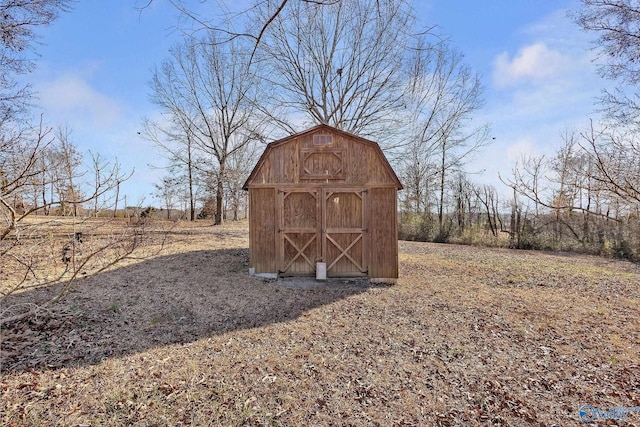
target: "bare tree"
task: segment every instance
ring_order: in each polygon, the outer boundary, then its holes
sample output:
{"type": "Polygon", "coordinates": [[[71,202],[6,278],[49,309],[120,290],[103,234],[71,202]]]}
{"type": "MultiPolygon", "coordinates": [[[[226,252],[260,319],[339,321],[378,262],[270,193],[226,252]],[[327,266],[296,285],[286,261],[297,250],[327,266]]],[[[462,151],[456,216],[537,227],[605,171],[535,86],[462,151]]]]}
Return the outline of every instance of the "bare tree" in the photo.
{"type": "MultiPolygon", "coordinates": [[[[95,188],[99,187],[101,182],[103,182],[107,180],[109,176],[114,176],[119,177],[123,175],[120,172],[118,163],[114,164],[115,170],[111,169],[112,164],[99,153],[88,152],[91,159],[90,174],[93,178],[92,184],[94,189],[95,188]]],[[[115,187],[115,194],[113,195],[106,193],[101,198],[97,197],[92,200],[92,215],[98,217],[102,209],[106,206],[113,205],[112,217],[115,218],[117,213],[119,198],[119,187],[121,182],[116,178],[115,187]]]]}
{"type": "Polygon", "coordinates": [[[604,128],[596,131],[592,122],[590,127],[580,134],[586,151],[595,165],[597,173],[591,176],[609,192],[618,196],[631,204],[640,204],[640,143],[636,132],[620,129],[604,128]]]}
{"type": "Polygon", "coordinates": [[[382,0],[374,2],[366,0],[347,0],[331,2],[292,2],[286,9],[277,11],[282,4],[263,3],[256,15],[255,22],[270,22],[261,39],[261,43],[256,55],[256,68],[262,77],[263,87],[268,88],[262,98],[267,111],[287,112],[285,118],[270,113],[271,118],[291,132],[296,128],[290,124],[293,116],[314,123],[324,123],[369,137],[380,135],[398,118],[394,112],[402,109],[403,62],[414,20],[409,4],[403,0],[382,0]]]}
{"type": "Polygon", "coordinates": [[[412,171],[413,180],[408,184],[414,193],[430,197],[434,192],[425,193],[418,188],[430,184],[431,188],[437,191],[438,240],[446,240],[447,234],[445,224],[445,197],[449,172],[459,171],[474,152],[487,143],[489,126],[485,125],[474,127],[469,126],[472,114],[482,106],[482,87],[478,75],[463,63],[461,54],[444,42],[429,45],[422,36],[414,50],[408,66],[409,72],[405,93],[403,98],[409,112],[408,144],[404,148],[403,160],[407,170],[412,171]]]}
{"type": "Polygon", "coordinates": [[[60,171],[60,178],[57,183],[58,199],[60,203],[61,215],[66,215],[70,212],[73,217],[78,216],[79,200],[83,199],[81,187],[78,181],[83,178],[83,174],[79,170],[83,160],[81,155],[75,146],[70,140],[72,131],[68,126],[61,126],[57,129],[56,136],[58,143],[58,149],[52,153],[55,155],[54,160],[57,164],[60,171]],[[68,205],[71,206],[70,211],[66,210],[68,205]]]}
{"type": "Polygon", "coordinates": [[[143,123],[144,129],[144,136],[155,144],[166,156],[170,163],[169,168],[180,173],[184,170],[184,178],[187,184],[190,216],[189,217],[190,221],[195,221],[196,199],[197,189],[198,185],[196,181],[198,168],[197,161],[199,154],[198,148],[194,142],[193,129],[192,120],[184,120],[185,115],[172,115],[173,120],[167,123],[156,120],[144,119],[143,123]]]}
{"type": "MultiPolygon", "coordinates": [[[[216,1],[218,8],[224,10],[228,18],[224,20],[224,25],[221,25],[219,21],[214,21],[209,17],[201,15],[193,9],[188,6],[183,0],[168,0],[188,21],[196,24],[196,32],[200,29],[211,31],[216,34],[216,39],[221,43],[226,43],[238,38],[247,39],[253,42],[251,53],[249,60],[249,65],[252,62],[257,49],[259,48],[264,35],[267,30],[278,16],[289,6],[297,2],[310,3],[319,6],[332,5],[343,0],[281,0],[268,4],[267,7],[271,10],[270,14],[263,16],[263,20],[253,20],[250,26],[246,30],[238,31],[233,29],[230,22],[238,18],[237,14],[231,13],[224,2],[220,1],[216,1]]],[[[239,15],[247,15],[247,12],[265,5],[260,1],[254,1],[239,15]]],[[[140,10],[146,9],[154,0],[149,0],[140,10]]],[[[187,26],[189,31],[194,32],[193,27],[187,26]]]]}
{"type": "Polygon", "coordinates": [[[16,118],[16,114],[22,113],[28,104],[33,94],[28,85],[20,84],[17,80],[17,76],[27,74],[33,70],[34,64],[32,57],[38,37],[36,32],[37,28],[50,25],[60,14],[69,10],[74,0],[0,0],[0,128],[10,121],[16,118]]]}
{"type": "Polygon", "coordinates": [[[171,220],[171,212],[174,208],[177,198],[179,194],[179,180],[173,177],[163,177],[160,184],[155,184],[155,194],[158,199],[162,202],[166,210],[167,220],[171,220]]]}
{"type": "Polygon", "coordinates": [[[606,193],[609,199],[619,198],[626,203],[636,204],[640,201],[640,149],[634,133],[624,134],[606,129],[597,132],[593,127],[581,134],[582,144],[578,144],[576,133],[571,133],[564,137],[564,144],[558,151],[555,158],[550,159],[543,156],[525,159],[514,168],[514,179],[507,182],[519,192],[544,208],[574,211],[585,211],[595,215],[603,214],[600,210],[594,210],[588,195],[579,190],[586,188],[591,192],[606,193]]]}
{"type": "Polygon", "coordinates": [[[70,139],[70,129],[61,128],[57,135],[40,120],[35,126],[27,123],[26,108],[30,104],[32,93],[28,85],[18,84],[18,77],[32,71],[38,27],[49,25],[61,13],[69,9],[74,0],[0,0],[0,325],[38,314],[47,309],[80,283],[78,279],[89,272],[97,273],[134,254],[145,242],[147,235],[141,227],[115,223],[106,228],[103,222],[90,221],[80,216],[84,207],[93,205],[94,211],[98,210],[96,202],[102,200],[130,175],[121,173],[118,163],[96,162],[95,179],[91,184],[89,172],[82,167],[82,157],[70,139]],[[49,298],[43,301],[18,304],[12,298],[14,294],[52,285],[49,298]],[[38,213],[65,213],[64,206],[71,206],[74,216],[70,218],[33,218],[38,213]]]}
{"type": "Polygon", "coordinates": [[[213,156],[217,163],[216,209],[215,224],[221,224],[223,220],[224,187],[228,158],[252,141],[257,124],[252,121],[254,117],[256,80],[247,67],[249,55],[239,44],[233,41],[225,44],[219,44],[213,34],[209,34],[206,38],[197,40],[190,39],[172,49],[170,59],[164,62],[160,68],[154,72],[151,84],[152,93],[151,100],[171,116],[172,121],[179,124],[183,132],[203,151],[213,156]]]}
{"type": "Polygon", "coordinates": [[[470,126],[471,115],[482,105],[482,89],[478,76],[464,64],[462,55],[433,33],[432,29],[420,31],[410,2],[406,0],[352,0],[318,1],[293,0],[270,2],[253,2],[247,9],[223,23],[201,18],[182,5],[181,11],[200,27],[215,31],[217,43],[228,44],[243,38],[252,42],[249,66],[260,79],[259,110],[284,132],[292,133],[309,124],[323,123],[378,140],[393,158],[402,159],[411,194],[405,201],[419,214],[436,206],[440,236],[444,236],[448,193],[453,191],[455,172],[461,171],[471,154],[487,142],[488,126],[470,126]],[[244,24],[241,31],[233,29],[244,24]]]}
{"type": "Polygon", "coordinates": [[[503,228],[502,220],[499,211],[499,198],[496,190],[493,186],[487,185],[480,186],[474,186],[474,192],[477,199],[482,206],[485,215],[487,220],[487,226],[494,237],[497,237],[499,230],[500,232],[503,228]]]}
{"type": "MultiPolygon", "coordinates": [[[[636,0],[582,0],[582,7],[572,15],[579,26],[595,35],[594,48],[598,53],[599,69],[601,76],[616,81],[617,87],[611,91],[605,91],[601,101],[609,121],[608,125],[598,129],[591,123],[590,127],[580,134],[580,144],[589,168],[586,181],[589,186],[588,193],[591,197],[587,212],[592,216],[596,215],[597,240],[602,243],[607,221],[614,217],[619,226],[624,223],[626,228],[631,230],[640,228],[640,220],[633,220],[640,205],[640,146],[637,139],[637,132],[640,126],[640,66],[638,62],[640,51],[640,6],[636,0]]],[[[640,239],[635,236],[636,258],[640,250],[640,239]]],[[[583,228],[590,235],[590,224],[585,221],[583,228]]],[[[619,237],[629,230],[619,231],[616,241],[623,242],[619,237]]]]}
{"type": "Polygon", "coordinates": [[[468,228],[473,224],[475,215],[478,211],[477,200],[474,196],[474,185],[469,180],[466,174],[462,172],[457,172],[454,178],[453,184],[454,216],[458,233],[462,234],[468,228]]]}
{"type": "Polygon", "coordinates": [[[640,107],[639,100],[640,92],[637,88],[640,81],[640,64],[638,60],[640,53],[640,5],[634,0],[581,0],[583,6],[572,15],[580,27],[587,31],[595,33],[597,37],[593,44],[599,55],[599,70],[602,76],[619,82],[620,86],[613,91],[605,91],[602,99],[606,113],[617,122],[640,124],[640,107]]]}
{"type": "Polygon", "coordinates": [[[405,201],[405,208],[419,215],[430,212],[432,204],[432,196],[435,186],[435,177],[437,168],[428,152],[420,144],[410,143],[403,151],[403,155],[400,162],[402,166],[403,176],[403,183],[405,187],[403,194],[405,201]]]}

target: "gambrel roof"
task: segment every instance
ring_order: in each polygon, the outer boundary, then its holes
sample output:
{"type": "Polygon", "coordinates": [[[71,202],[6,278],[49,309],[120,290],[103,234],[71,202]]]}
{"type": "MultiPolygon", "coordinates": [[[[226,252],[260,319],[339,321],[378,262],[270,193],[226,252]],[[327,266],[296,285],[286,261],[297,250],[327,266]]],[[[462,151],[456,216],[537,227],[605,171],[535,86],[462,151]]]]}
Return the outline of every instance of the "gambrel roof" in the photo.
{"type": "MultiPolygon", "coordinates": [[[[367,147],[369,152],[374,154],[368,157],[369,161],[378,163],[377,165],[360,163],[368,160],[363,159],[359,162],[354,158],[351,164],[351,169],[358,165],[364,168],[374,168],[386,177],[383,179],[390,185],[395,186],[399,191],[403,188],[402,184],[377,143],[350,133],[325,124],[320,124],[307,130],[269,143],[262,154],[248,178],[243,185],[243,189],[247,190],[251,185],[256,183],[259,175],[265,176],[262,169],[266,167],[272,155],[284,146],[290,144],[303,140],[315,134],[332,134],[341,137],[347,144],[354,143],[361,144],[367,147]]],[[[346,182],[349,183],[348,177],[345,177],[346,182]]],[[[323,150],[323,148],[318,148],[318,150],[323,150]]],[[[259,183],[264,183],[264,179],[259,183]]],[[[277,155],[283,155],[282,152],[277,155]]]]}

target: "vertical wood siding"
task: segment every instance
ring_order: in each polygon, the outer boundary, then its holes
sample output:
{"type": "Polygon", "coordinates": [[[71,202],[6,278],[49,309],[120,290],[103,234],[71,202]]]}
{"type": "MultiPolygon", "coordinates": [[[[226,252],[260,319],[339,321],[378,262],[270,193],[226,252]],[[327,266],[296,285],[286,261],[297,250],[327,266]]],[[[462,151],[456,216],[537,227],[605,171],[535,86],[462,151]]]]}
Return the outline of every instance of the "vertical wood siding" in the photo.
{"type": "Polygon", "coordinates": [[[250,266],[256,269],[256,273],[272,273],[277,270],[276,263],[276,253],[275,230],[276,232],[275,209],[276,201],[275,197],[276,191],[270,188],[259,188],[250,190],[249,204],[250,203],[249,219],[250,223],[249,229],[250,249],[250,266]]]}
{"type": "Polygon", "coordinates": [[[279,272],[288,275],[309,275],[314,273],[316,261],[326,261],[328,276],[368,275],[373,278],[398,278],[397,245],[397,190],[403,188],[376,144],[323,125],[316,130],[293,136],[271,144],[265,152],[245,185],[250,194],[250,265],[259,273],[279,272]]]}
{"type": "Polygon", "coordinates": [[[397,227],[397,193],[395,188],[373,188],[370,190],[369,217],[370,254],[369,277],[380,278],[398,278],[398,254],[397,227]]]}

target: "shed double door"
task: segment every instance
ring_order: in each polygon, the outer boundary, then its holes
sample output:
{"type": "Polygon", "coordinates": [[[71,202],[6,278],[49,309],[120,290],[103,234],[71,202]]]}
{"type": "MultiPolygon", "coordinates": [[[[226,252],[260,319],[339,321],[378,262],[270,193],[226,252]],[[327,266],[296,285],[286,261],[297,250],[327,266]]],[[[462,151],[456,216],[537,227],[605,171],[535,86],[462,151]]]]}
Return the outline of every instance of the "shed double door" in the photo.
{"type": "Polygon", "coordinates": [[[367,242],[366,213],[366,199],[367,191],[362,189],[313,188],[315,189],[282,189],[278,191],[278,202],[279,224],[277,240],[279,273],[284,276],[299,275],[314,275],[316,270],[316,262],[325,262],[328,276],[362,276],[367,274],[366,246],[367,242]]]}

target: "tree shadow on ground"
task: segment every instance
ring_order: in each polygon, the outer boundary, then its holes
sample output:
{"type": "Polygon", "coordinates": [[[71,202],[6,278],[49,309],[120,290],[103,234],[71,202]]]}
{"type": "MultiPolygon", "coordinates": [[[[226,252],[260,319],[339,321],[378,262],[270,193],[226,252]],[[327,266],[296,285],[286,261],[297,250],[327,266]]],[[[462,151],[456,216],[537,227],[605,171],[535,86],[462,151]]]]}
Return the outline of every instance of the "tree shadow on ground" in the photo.
{"type": "MultiPolygon", "coordinates": [[[[371,286],[367,281],[345,282],[347,286],[323,286],[311,289],[279,286],[276,281],[248,276],[248,249],[228,249],[200,251],[159,257],[83,279],[78,287],[46,313],[30,319],[5,325],[2,331],[2,372],[15,372],[33,369],[46,369],[95,364],[105,359],[144,351],[153,347],[190,342],[227,332],[256,327],[297,318],[304,312],[365,291],[371,286]]],[[[44,302],[56,292],[56,286],[23,293],[13,297],[4,305],[44,302]]]]}

